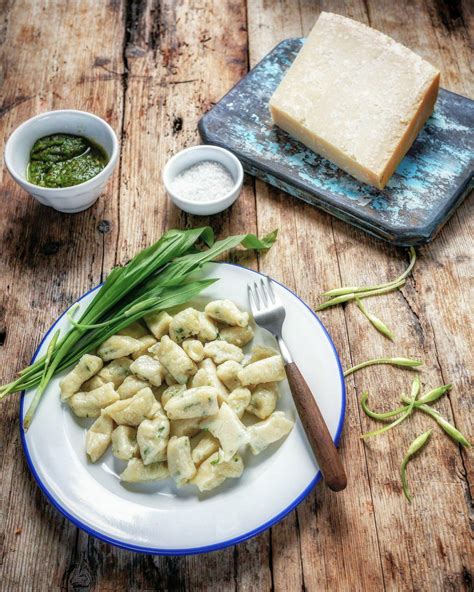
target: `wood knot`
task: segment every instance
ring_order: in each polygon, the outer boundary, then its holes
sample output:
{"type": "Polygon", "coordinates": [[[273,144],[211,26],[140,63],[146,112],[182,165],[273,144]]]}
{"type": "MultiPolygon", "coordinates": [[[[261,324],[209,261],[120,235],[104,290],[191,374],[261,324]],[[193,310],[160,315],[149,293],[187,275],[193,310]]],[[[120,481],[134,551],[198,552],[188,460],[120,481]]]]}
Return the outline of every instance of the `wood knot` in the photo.
{"type": "Polygon", "coordinates": [[[111,61],[109,58],[101,56],[96,56],[94,60],[94,62],[93,66],[96,67],[102,67],[108,65],[111,61]]]}
{"type": "Polygon", "coordinates": [[[178,133],[182,130],[183,126],[183,121],[182,117],[175,117],[173,121],[172,128],[173,134],[177,134],[178,133]]]}
{"type": "Polygon", "coordinates": [[[97,228],[100,233],[105,234],[109,232],[110,232],[111,227],[111,223],[107,220],[101,220],[98,225],[97,228]]]}
{"type": "Polygon", "coordinates": [[[59,251],[63,244],[61,241],[48,241],[48,242],[44,244],[41,250],[42,253],[47,256],[50,256],[55,254],[59,251]]]}
{"type": "Polygon", "coordinates": [[[84,591],[89,590],[92,588],[94,581],[91,573],[87,566],[83,564],[81,564],[74,567],[70,573],[67,579],[67,589],[77,591],[84,591]]]}

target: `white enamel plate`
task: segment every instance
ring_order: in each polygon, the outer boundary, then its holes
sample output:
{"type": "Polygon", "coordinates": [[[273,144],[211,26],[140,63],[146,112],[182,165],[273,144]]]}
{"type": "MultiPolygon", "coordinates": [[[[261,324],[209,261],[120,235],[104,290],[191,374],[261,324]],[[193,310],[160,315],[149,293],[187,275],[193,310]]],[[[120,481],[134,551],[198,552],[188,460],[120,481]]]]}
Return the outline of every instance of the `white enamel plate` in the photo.
{"type": "MultiPolygon", "coordinates": [[[[176,555],[198,553],[220,549],[252,537],[279,521],[307,496],[321,477],[319,470],[300,423],[286,381],[280,384],[281,396],[277,408],[296,420],[296,425],[287,438],[273,445],[263,453],[255,457],[248,451],[243,454],[245,469],[241,479],[229,479],[213,492],[202,494],[191,484],[178,490],[170,480],[144,484],[122,484],[118,477],[125,464],[113,457],[110,450],[94,465],[86,458],[84,442],[86,430],[93,420],[78,420],[67,406],[60,402],[58,376],[48,386],[29,430],[21,433],[24,450],[30,467],[39,485],[51,503],[76,525],[94,536],[123,548],[147,553],[176,555]]],[[[283,337],[315,396],[334,440],[338,443],[345,415],[345,391],[343,375],[338,357],[332,341],[316,315],[295,295],[285,287],[278,284],[274,287],[287,309],[283,337]]],[[[204,269],[204,276],[220,278],[218,282],[202,293],[202,303],[213,299],[230,298],[243,310],[248,310],[246,285],[258,278],[257,272],[229,264],[208,264],[204,269]]],[[[63,315],[56,322],[43,340],[34,357],[44,354],[54,329],[68,330],[68,318],[63,315]]],[[[254,343],[274,344],[273,337],[257,327],[254,343]]],[[[25,413],[34,393],[30,391],[23,395],[21,402],[21,418],[25,413]]],[[[97,288],[78,300],[82,310],[93,297],[97,288]]]]}

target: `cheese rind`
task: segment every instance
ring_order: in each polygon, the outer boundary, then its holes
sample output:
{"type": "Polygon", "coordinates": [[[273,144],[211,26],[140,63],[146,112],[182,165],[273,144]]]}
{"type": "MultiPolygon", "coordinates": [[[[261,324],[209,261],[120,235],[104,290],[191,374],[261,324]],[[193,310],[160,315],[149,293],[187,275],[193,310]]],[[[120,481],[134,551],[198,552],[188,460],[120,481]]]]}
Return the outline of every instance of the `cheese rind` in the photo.
{"type": "Polygon", "coordinates": [[[273,122],[306,145],[361,181],[383,189],[433,110],[439,87],[439,71],[412,51],[379,32],[353,20],[323,11],[298,55],[270,100],[270,106],[273,122]]]}

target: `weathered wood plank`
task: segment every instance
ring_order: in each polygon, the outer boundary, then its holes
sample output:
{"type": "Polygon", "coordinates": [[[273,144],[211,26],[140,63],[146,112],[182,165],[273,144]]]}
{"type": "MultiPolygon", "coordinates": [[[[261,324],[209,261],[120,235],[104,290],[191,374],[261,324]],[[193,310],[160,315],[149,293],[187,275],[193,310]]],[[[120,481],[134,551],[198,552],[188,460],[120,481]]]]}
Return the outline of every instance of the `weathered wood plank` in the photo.
{"type": "MultiPolygon", "coordinates": [[[[0,226],[0,273],[3,289],[0,294],[0,362],[2,382],[27,363],[44,331],[66,306],[100,280],[105,259],[110,264],[108,248],[113,242],[107,225],[101,221],[115,219],[115,197],[118,186],[118,174],[94,207],[86,212],[72,216],[61,214],[38,204],[17,187],[2,166],[0,173],[3,199],[0,226]]],[[[3,3],[1,32],[3,81],[0,125],[2,144],[14,128],[24,120],[42,111],[67,107],[92,111],[108,120],[116,130],[120,128],[122,110],[121,47],[115,43],[123,35],[123,24],[113,5],[83,2],[73,7],[69,4],[46,4],[17,1],[3,3]],[[87,38],[84,38],[84,22],[87,22],[87,38]]],[[[3,559],[0,578],[5,589],[59,588],[68,566],[70,549],[74,548],[77,530],[50,506],[34,482],[23,459],[18,436],[18,397],[14,396],[1,405],[2,435],[2,535],[3,559]]]]}
{"type": "MultiPolygon", "coordinates": [[[[170,1],[131,3],[127,15],[127,36],[124,53],[127,71],[123,133],[123,161],[119,202],[120,224],[116,250],[116,262],[120,263],[128,259],[137,251],[157,239],[165,229],[176,226],[189,227],[211,223],[218,235],[256,230],[253,184],[247,184],[242,196],[232,209],[221,216],[201,218],[184,215],[175,208],[165,194],[161,181],[162,168],[169,157],[180,149],[198,143],[197,122],[202,113],[242,77],[247,67],[247,43],[245,5],[239,1],[223,3],[212,1],[177,2],[170,1]]],[[[127,587],[139,589],[203,589],[214,590],[231,589],[248,578],[250,585],[263,574],[260,556],[252,551],[258,543],[252,542],[248,551],[245,543],[238,551],[247,558],[245,562],[237,560],[232,548],[210,555],[181,558],[148,558],[111,548],[107,551],[114,560],[99,563],[96,569],[94,587],[123,585],[123,574],[131,564],[139,575],[127,581],[127,587]]],[[[106,546],[81,534],[76,555],[78,566],[87,567],[90,557],[99,557],[106,546]]],[[[257,261],[250,256],[245,263],[254,267],[257,261]]]]}
{"type": "MultiPolygon", "coordinates": [[[[420,497],[411,508],[404,508],[404,500],[398,493],[398,469],[401,457],[412,439],[431,423],[418,415],[398,430],[368,444],[367,450],[386,587],[396,589],[401,586],[417,589],[428,582],[431,589],[446,589],[461,587],[472,565],[466,550],[470,548],[469,529],[469,508],[465,501],[465,480],[462,460],[457,449],[439,432],[430,444],[430,449],[414,465],[419,480],[413,483],[420,497]],[[423,486],[442,491],[441,483],[445,486],[443,495],[436,496],[430,508],[421,500],[423,486]],[[452,546],[453,527],[457,534],[456,551],[449,557],[444,555],[441,549],[452,546]],[[423,540],[428,555],[413,553],[419,540],[423,540]],[[432,566],[435,555],[440,569],[433,571],[432,566]],[[450,525],[444,520],[439,521],[439,516],[450,516],[450,525]],[[383,456],[386,460],[386,471],[378,460],[383,456]],[[424,520],[425,513],[431,514],[431,519],[424,520]],[[405,519],[409,511],[410,520],[405,519]]],[[[425,308],[426,298],[418,298],[418,291],[437,293],[433,288],[441,283],[433,283],[434,270],[430,261],[421,257],[413,278],[401,294],[369,302],[371,306],[391,327],[397,327],[397,345],[384,343],[382,338],[370,337],[370,346],[364,338],[367,333],[367,324],[355,307],[347,307],[346,312],[351,340],[351,350],[357,360],[388,353],[405,352],[422,357],[428,363],[422,380],[429,386],[440,384],[443,380],[463,383],[463,364],[469,365],[469,355],[458,360],[458,369],[453,368],[449,375],[443,369],[438,358],[438,344],[432,328],[433,322],[425,308]]],[[[370,22],[375,27],[386,31],[402,42],[423,54],[443,69],[450,63],[448,59],[437,62],[435,57],[438,47],[432,41],[428,27],[395,28],[393,23],[400,19],[399,10],[410,12],[410,7],[391,4],[371,3],[369,7],[370,22]]],[[[393,276],[398,274],[387,267],[388,250],[373,249],[369,243],[362,258],[359,233],[353,232],[350,247],[345,240],[341,249],[340,263],[344,284],[377,282],[383,269],[393,276]]],[[[394,370],[382,373],[374,369],[355,377],[355,383],[359,390],[368,387],[374,394],[372,400],[382,402],[380,395],[389,400],[388,407],[396,405],[398,391],[408,386],[408,377],[394,370]]],[[[422,250],[435,258],[446,233],[452,234],[449,229],[454,219],[434,244],[422,250]]],[[[450,331],[463,343],[463,331],[459,330],[454,319],[446,319],[450,331]]],[[[438,409],[452,421],[448,400],[438,403],[438,409]]],[[[450,290],[446,285],[439,296],[443,300],[449,298],[450,290]]],[[[421,13],[423,8],[420,2],[413,10],[412,18],[421,13]]],[[[450,244],[453,254],[458,250],[455,238],[450,244]]],[[[364,429],[370,429],[371,423],[363,419],[364,429]]],[[[452,393],[451,400],[456,400],[459,395],[452,393]]],[[[462,282],[455,281],[457,292],[462,282]]],[[[466,253],[466,246],[459,251],[466,253]]],[[[439,319],[439,310],[434,316],[439,319]]]]}
{"type": "MultiPolygon", "coordinates": [[[[465,502],[464,466],[458,450],[439,433],[430,445],[429,452],[417,461],[418,478],[412,484],[419,489],[428,483],[439,492],[441,483],[447,485],[444,494],[437,497],[429,509],[419,498],[410,509],[401,494],[398,473],[401,456],[411,440],[428,424],[425,418],[417,417],[397,432],[370,443],[356,456],[357,444],[350,437],[374,427],[358,410],[357,400],[362,389],[368,387],[375,402],[383,407],[384,399],[390,398],[390,406],[396,404],[398,392],[409,387],[410,375],[393,369],[376,369],[348,381],[348,419],[342,444],[346,464],[353,465],[354,459],[366,456],[371,493],[367,505],[359,510],[358,533],[336,543],[334,528],[323,531],[318,523],[337,518],[336,502],[345,503],[344,496],[338,496],[331,506],[327,492],[318,489],[314,497],[324,496],[316,520],[309,500],[298,509],[305,585],[315,587],[378,589],[379,562],[366,562],[367,555],[373,558],[378,554],[376,544],[380,547],[384,584],[389,589],[419,589],[426,581],[434,589],[462,586],[470,564],[466,549],[470,548],[468,529],[469,509],[465,502]],[[362,530],[361,517],[375,513],[375,553],[367,553],[366,532],[362,530]],[[453,545],[452,527],[460,534],[449,557],[440,550],[453,545]],[[430,552],[412,555],[419,540],[430,552]],[[449,526],[436,520],[439,515],[449,517],[449,526]],[[433,573],[433,556],[441,569],[433,573]],[[327,552],[328,561],[315,561],[327,552]],[[309,524],[316,524],[318,529],[309,532],[309,524]],[[410,521],[404,518],[409,511],[410,521]],[[343,556],[337,549],[344,548],[343,556]]],[[[266,271],[277,273],[291,287],[294,281],[298,293],[310,303],[316,304],[318,291],[325,287],[379,282],[381,278],[395,277],[404,266],[400,262],[395,269],[391,260],[396,252],[337,221],[330,222],[334,238],[319,225],[325,215],[318,213],[309,224],[307,208],[257,183],[258,220],[283,219],[282,235],[292,235],[282,254],[277,247],[268,257],[266,271]],[[303,280],[307,276],[316,278],[315,286],[303,280]],[[323,258],[324,271],[317,264],[323,258]],[[315,266],[324,273],[312,273],[315,266]],[[301,207],[306,215],[297,217],[301,207]],[[300,263],[297,272],[293,270],[296,262],[300,263]],[[327,268],[332,264],[332,275],[327,268]]],[[[397,343],[392,345],[368,327],[365,319],[355,307],[349,305],[344,312],[349,341],[344,334],[340,340],[341,311],[327,311],[321,315],[336,341],[346,365],[350,365],[347,353],[354,362],[388,353],[420,355],[429,363],[423,377],[429,387],[439,384],[447,373],[440,372],[436,342],[430,325],[439,321],[439,312],[434,320],[426,317],[426,311],[414,310],[408,303],[412,291],[410,283],[404,293],[369,301],[370,307],[391,326],[397,327],[397,343]]],[[[356,18],[390,34],[442,67],[453,63],[447,57],[442,64],[433,59],[433,44],[429,32],[429,23],[420,16],[416,19],[418,34],[413,34],[411,27],[399,27],[405,10],[420,14],[422,5],[402,7],[392,3],[370,3],[367,10],[363,3],[352,2],[348,8],[333,3],[320,7],[356,18]]],[[[261,2],[255,10],[250,29],[250,55],[252,65],[282,39],[299,33],[295,13],[290,20],[286,2],[275,7],[261,2]]],[[[461,381],[461,391],[466,382],[463,366],[470,358],[464,344],[468,343],[469,324],[458,312],[458,321],[446,319],[453,341],[460,339],[463,348],[450,368],[452,379],[461,381]]],[[[319,11],[312,3],[307,3],[300,14],[304,33],[311,27],[319,11]]],[[[428,278],[433,273],[422,259],[416,271],[423,270],[428,291],[433,284],[428,278]]],[[[464,426],[469,420],[467,397],[460,396],[464,426]]],[[[452,420],[448,402],[444,401],[438,408],[452,420]]],[[[281,590],[292,580],[283,573],[281,590]]],[[[439,290],[438,299],[445,300],[447,291],[439,290]]],[[[456,276],[450,291],[462,282],[456,276]]],[[[365,472],[358,465],[355,479],[365,472]]],[[[458,252],[467,253],[467,240],[458,252]]],[[[357,513],[354,507],[344,515],[353,516],[357,513]]],[[[441,244],[441,236],[431,249],[441,244]]],[[[361,502],[361,491],[354,495],[361,502]]],[[[348,491],[355,486],[351,479],[348,491]]],[[[468,307],[460,307],[468,315],[468,307]]],[[[415,281],[417,291],[421,282],[415,281]]]]}
{"type": "MultiPolygon", "coordinates": [[[[290,541],[301,539],[302,577],[299,557],[293,543],[291,550],[294,559],[286,566],[274,552],[274,581],[276,590],[291,589],[293,582],[304,583],[307,589],[347,589],[358,587],[368,589],[382,587],[382,574],[379,558],[377,538],[363,448],[358,438],[359,426],[353,422],[357,403],[354,397],[349,396],[341,452],[348,473],[349,487],[347,491],[337,495],[330,493],[321,484],[297,510],[297,521],[299,532],[288,532],[286,524],[272,528],[272,540],[279,549],[288,549],[290,541]],[[368,554],[374,559],[368,567],[363,558],[368,554]],[[356,514],[360,517],[356,521],[345,518],[356,514]]],[[[339,285],[340,277],[334,239],[334,223],[332,218],[261,183],[257,183],[257,216],[260,232],[264,232],[275,223],[280,229],[280,242],[267,256],[263,270],[282,281],[297,293],[310,305],[316,306],[318,294],[325,285],[339,285]]],[[[314,4],[306,1],[298,12],[290,1],[277,5],[260,2],[249,4],[249,42],[251,65],[255,63],[283,38],[305,35],[313,25],[319,11],[314,4]]],[[[339,310],[328,320],[327,325],[346,366],[351,365],[343,312],[339,310]]]]}

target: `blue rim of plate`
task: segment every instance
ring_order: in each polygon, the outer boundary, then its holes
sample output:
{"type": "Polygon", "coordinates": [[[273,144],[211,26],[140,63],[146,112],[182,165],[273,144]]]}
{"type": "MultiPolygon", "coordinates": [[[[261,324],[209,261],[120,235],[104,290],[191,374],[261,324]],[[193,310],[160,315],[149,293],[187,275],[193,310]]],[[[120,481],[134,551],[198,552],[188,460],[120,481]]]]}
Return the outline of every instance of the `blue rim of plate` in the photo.
{"type": "MultiPolygon", "coordinates": [[[[280,521],[305,499],[321,479],[322,475],[320,470],[302,493],[287,507],[271,519],[253,530],[232,539],[211,545],[186,549],[163,549],[137,546],[122,542],[97,531],[85,524],[69,513],[67,509],[57,502],[42,481],[35,468],[29,453],[22,421],[25,391],[22,391],[20,402],[20,438],[29,468],[40,488],[50,503],[64,516],[76,526],[88,534],[122,549],[151,555],[176,556],[194,555],[216,551],[241,543],[259,534],[275,525],[280,521]]],[[[272,278],[271,279],[294,296],[310,311],[321,327],[334,353],[339,371],[342,387],[342,406],[334,441],[337,447],[339,445],[345,417],[346,405],[346,392],[344,374],[337,350],[326,328],[313,310],[289,288],[272,278]]],[[[44,342],[57,324],[64,316],[70,308],[84,299],[103,284],[99,284],[85,293],[60,315],[43,337],[34,354],[30,363],[34,362],[44,342]]],[[[266,276],[257,271],[235,264],[226,262],[225,264],[241,268],[261,276],[266,276]]]]}

